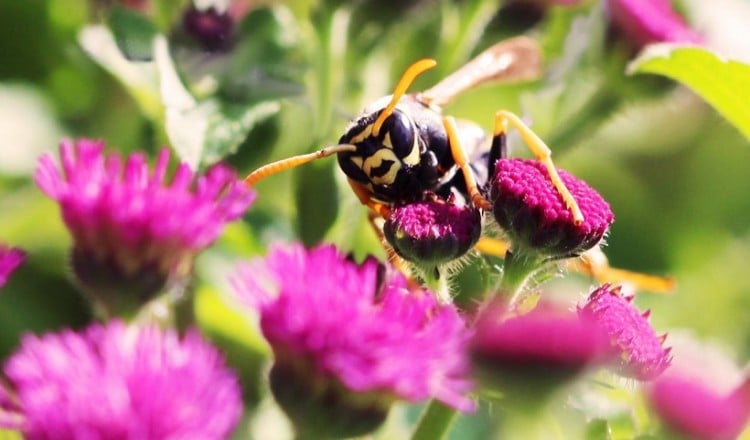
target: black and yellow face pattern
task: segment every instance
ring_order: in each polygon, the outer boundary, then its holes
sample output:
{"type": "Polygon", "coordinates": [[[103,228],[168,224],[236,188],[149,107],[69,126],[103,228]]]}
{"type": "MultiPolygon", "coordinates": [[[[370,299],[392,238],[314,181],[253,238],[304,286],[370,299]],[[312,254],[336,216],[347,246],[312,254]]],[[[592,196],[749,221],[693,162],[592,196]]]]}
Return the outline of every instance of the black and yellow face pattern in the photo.
{"type": "MultiPolygon", "coordinates": [[[[421,154],[424,149],[420,144],[421,139],[414,121],[401,110],[395,109],[391,115],[386,118],[377,137],[373,133],[373,124],[379,112],[373,113],[357,120],[339,142],[357,145],[357,151],[339,154],[339,164],[348,177],[364,185],[380,198],[390,199],[395,197],[381,193],[394,193],[399,190],[409,190],[404,187],[408,182],[414,168],[420,165],[421,154]]],[[[398,194],[393,195],[398,199],[398,194]]]]}

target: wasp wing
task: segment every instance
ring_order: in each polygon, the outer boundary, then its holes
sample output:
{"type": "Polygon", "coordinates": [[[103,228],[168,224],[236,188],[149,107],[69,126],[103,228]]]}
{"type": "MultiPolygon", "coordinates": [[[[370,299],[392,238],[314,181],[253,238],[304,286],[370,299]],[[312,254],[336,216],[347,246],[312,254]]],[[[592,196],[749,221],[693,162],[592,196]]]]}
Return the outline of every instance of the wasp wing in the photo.
{"type": "Polygon", "coordinates": [[[443,106],[449,103],[460,94],[476,86],[488,83],[521,81],[535,79],[541,75],[542,67],[541,49],[535,40],[527,37],[517,37],[502,41],[485,50],[466,64],[431,88],[419,94],[419,99],[425,103],[443,106]]]}

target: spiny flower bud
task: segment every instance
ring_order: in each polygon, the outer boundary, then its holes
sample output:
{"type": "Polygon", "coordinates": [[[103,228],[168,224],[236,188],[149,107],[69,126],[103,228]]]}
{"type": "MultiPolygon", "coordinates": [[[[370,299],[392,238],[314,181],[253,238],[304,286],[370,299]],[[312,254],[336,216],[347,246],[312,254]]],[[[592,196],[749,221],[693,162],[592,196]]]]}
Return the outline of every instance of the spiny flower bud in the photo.
{"type": "Polygon", "coordinates": [[[592,318],[597,323],[601,330],[610,339],[614,357],[619,360],[618,370],[621,374],[640,380],[651,380],[661,374],[670,364],[670,350],[663,347],[665,336],[658,337],[648,321],[649,312],[641,313],[632,303],[633,297],[620,295],[620,287],[615,287],[605,284],[592,292],[585,305],[579,308],[579,315],[592,318]]]}
{"type": "Polygon", "coordinates": [[[578,255],[599,243],[614,220],[614,216],[609,206],[599,194],[584,182],[576,178],[563,170],[559,170],[560,176],[578,204],[584,217],[583,223],[576,224],[572,215],[555,186],[551,182],[545,166],[540,161],[517,159],[499,159],[496,164],[490,190],[494,216],[498,223],[509,235],[516,253],[540,254],[553,258],[560,258],[578,255]]]}

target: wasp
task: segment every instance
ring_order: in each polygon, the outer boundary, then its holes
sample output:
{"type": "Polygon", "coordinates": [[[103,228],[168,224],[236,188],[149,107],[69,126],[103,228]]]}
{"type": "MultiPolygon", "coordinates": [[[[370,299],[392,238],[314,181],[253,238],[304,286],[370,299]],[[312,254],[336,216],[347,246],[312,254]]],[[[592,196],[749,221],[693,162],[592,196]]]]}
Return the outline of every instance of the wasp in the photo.
{"type": "MultiPolygon", "coordinates": [[[[585,220],[577,203],[561,179],[551,157],[551,150],[518,116],[506,110],[498,110],[494,116],[494,128],[491,136],[475,123],[444,115],[442,109],[459,95],[475,87],[490,83],[536,79],[541,71],[541,51],[535,41],[527,37],[516,37],[493,45],[429,89],[415,93],[406,93],[416,77],[438,64],[432,59],[422,59],[409,66],[396,85],[393,94],[376,100],[350,123],[336,145],[328,146],[312,153],[295,156],[267,164],[250,173],[244,180],[249,187],[269,176],[316,160],[335,155],[355,194],[377,216],[388,219],[394,206],[422,200],[437,195],[445,198],[457,193],[481,211],[491,210],[491,204],[484,195],[484,187],[496,160],[506,155],[506,137],[510,125],[518,132],[524,143],[547,170],[550,179],[578,225],[585,220]],[[489,142],[489,152],[481,151],[489,142]]],[[[595,265],[578,265],[578,269],[598,277],[611,275],[605,262],[595,265]]],[[[506,248],[500,244],[496,246],[481,246],[484,253],[503,254],[506,248]]]]}
{"type": "MultiPolygon", "coordinates": [[[[457,122],[453,116],[443,116],[442,107],[467,90],[485,83],[533,78],[539,73],[541,60],[540,51],[535,41],[525,37],[517,37],[494,45],[428,90],[419,93],[405,94],[408,88],[417,76],[436,65],[436,60],[424,59],[411,65],[398,82],[392,95],[379,99],[365,109],[362,114],[351,123],[337,145],[327,147],[312,153],[289,158],[263,166],[246,177],[245,182],[251,186],[268,176],[299,165],[336,154],[340,165],[355,193],[364,204],[383,217],[387,217],[393,204],[419,200],[426,192],[437,193],[452,185],[458,172],[463,178],[467,198],[480,209],[487,210],[491,207],[481,192],[469,160],[469,152],[476,150],[485,136],[477,136],[480,127],[466,121],[457,122]]],[[[561,180],[551,159],[551,151],[544,143],[518,116],[501,109],[495,114],[494,145],[503,145],[509,123],[518,130],[522,138],[538,159],[544,163],[555,186],[578,223],[583,222],[583,217],[574,199],[561,180]]]]}

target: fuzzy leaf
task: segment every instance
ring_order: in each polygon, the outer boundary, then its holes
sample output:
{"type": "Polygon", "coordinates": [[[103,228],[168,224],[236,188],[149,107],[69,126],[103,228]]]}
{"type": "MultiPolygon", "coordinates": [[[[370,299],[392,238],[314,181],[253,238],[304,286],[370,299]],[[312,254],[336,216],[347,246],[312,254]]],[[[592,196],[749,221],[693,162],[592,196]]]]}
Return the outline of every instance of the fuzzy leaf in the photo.
{"type": "Polygon", "coordinates": [[[235,153],[253,128],[259,123],[279,112],[281,107],[279,101],[267,101],[247,106],[233,105],[226,105],[213,115],[208,124],[202,162],[208,164],[218,162],[228,155],[235,153]]]}
{"type": "Polygon", "coordinates": [[[750,98],[747,92],[750,88],[750,65],[738,61],[725,59],[703,48],[668,44],[660,44],[647,47],[628,67],[628,74],[649,73],[665,76],[686,85],[710,104],[724,117],[743,133],[746,138],[750,139],[750,98]]]}
{"type": "Polygon", "coordinates": [[[115,6],[112,11],[108,20],[108,24],[118,46],[125,58],[132,61],[150,61],[153,57],[153,40],[157,34],[157,30],[153,23],[141,15],[133,11],[120,6],[115,6]]]}

